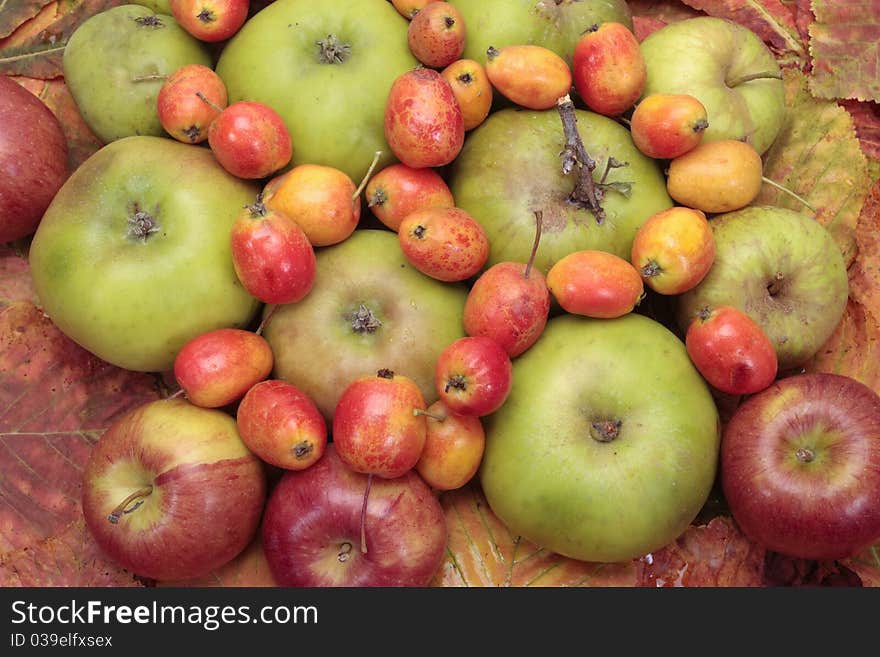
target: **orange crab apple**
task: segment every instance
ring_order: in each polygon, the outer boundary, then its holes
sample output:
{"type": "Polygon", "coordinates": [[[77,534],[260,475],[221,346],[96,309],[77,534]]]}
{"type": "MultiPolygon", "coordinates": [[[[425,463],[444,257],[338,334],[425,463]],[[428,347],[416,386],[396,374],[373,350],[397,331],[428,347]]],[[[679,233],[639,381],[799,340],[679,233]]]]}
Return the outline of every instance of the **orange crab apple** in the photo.
{"type": "Polygon", "coordinates": [[[386,226],[396,232],[404,218],[414,211],[429,207],[441,206],[454,206],[454,198],[446,182],[438,172],[431,168],[413,168],[401,163],[395,163],[382,169],[369,179],[365,188],[367,204],[372,213],[386,226]]]}
{"type": "Polygon", "coordinates": [[[406,258],[416,269],[433,278],[448,282],[465,280],[477,274],[485,263],[489,253],[489,242],[483,227],[465,211],[454,207],[430,207],[410,213],[400,224],[398,235],[400,245],[406,258]]]}

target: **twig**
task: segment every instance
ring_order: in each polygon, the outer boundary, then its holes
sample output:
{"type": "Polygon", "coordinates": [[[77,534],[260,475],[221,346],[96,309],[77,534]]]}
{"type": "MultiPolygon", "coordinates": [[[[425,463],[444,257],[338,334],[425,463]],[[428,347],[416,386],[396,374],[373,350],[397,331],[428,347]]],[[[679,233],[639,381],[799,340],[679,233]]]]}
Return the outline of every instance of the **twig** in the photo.
{"type": "Polygon", "coordinates": [[[574,105],[570,95],[566,94],[557,100],[557,109],[562,121],[565,138],[565,146],[561,154],[563,175],[568,175],[577,168],[577,180],[574,188],[569,197],[569,201],[592,212],[598,224],[604,223],[605,213],[600,203],[600,195],[593,180],[592,173],[596,167],[596,162],[588,155],[578,131],[574,105]]]}

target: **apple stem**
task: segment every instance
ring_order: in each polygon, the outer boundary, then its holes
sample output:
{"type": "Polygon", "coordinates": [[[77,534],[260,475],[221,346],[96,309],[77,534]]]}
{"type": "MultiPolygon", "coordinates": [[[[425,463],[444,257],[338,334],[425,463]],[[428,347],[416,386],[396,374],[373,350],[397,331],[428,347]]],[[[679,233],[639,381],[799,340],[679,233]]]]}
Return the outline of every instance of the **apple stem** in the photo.
{"type": "Polygon", "coordinates": [[[217,112],[222,112],[224,108],[219,106],[208,98],[202,91],[196,91],[196,95],[204,102],[217,112]]]}
{"type": "Polygon", "coordinates": [[[167,75],[163,74],[147,74],[149,75],[137,76],[131,79],[132,82],[139,82],[150,81],[163,80],[167,79],[167,75]]]}
{"type": "Polygon", "coordinates": [[[561,117],[565,139],[565,146],[561,154],[562,160],[562,171],[564,175],[569,175],[577,165],[578,174],[574,189],[569,197],[569,201],[592,212],[598,225],[605,221],[605,213],[600,203],[600,196],[592,177],[592,173],[596,166],[596,162],[588,154],[578,131],[574,104],[568,93],[557,100],[557,109],[561,117]]]}
{"type": "Polygon", "coordinates": [[[270,307],[268,312],[266,313],[255,331],[256,335],[261,335],[267,323],[272,316],[276,311],[279,305],[275,304],[272,304],[270,307]]]}
{"type": "Polygon", "coordinates": [[[382,155],[383,151],[377,150],[374,154],[373,159],[367,171],[356,190],[352,196],[352,203],[356,202],[359,199],[360,195],[366,186],[370,178],[382,155]]]}
{"type": "Polygon", "coordinates": [[[535,237],[529,259],[524,270],[524,278],[528,279],[535,260],[542,232],[543,214],[542,210],[536,210],[534,213],[536,220],[536,230],[535,237]]]}
{"type": "Polygon", "coordinates": [[[763,71],[761,72],[744,75],[726,83],[728,87],[735,87],[746,82],[761,79],[771,79],[782,80],[783,78],[781,71],[763,71]]]}
{"type": "Polygon", "coordinates": [[[418,416],[426,416],[431,418],[437,421],[442,422],[446,420],[447,416],[438,414],[423,409],[417,408],[413,408],[413,415],[418,416]]]}
{"type": "Polygon", "coordinates": [[[366,535],[365,525],[366,523],[366,518],[367,504],[373,478],[373,474],[369,474],[366,485],[363,502],[361,513],[360,526],[361,524],[361,545],[360,549],[363,554],[367,554],[366,535]]]}
{"type": "Polygon", "coordinates": [[[180,388],[171,395],[166,398],[166,400],[171,400],[184,395],[186,391],[182,388],[180,388]]]}
{"type": "Polygon", "coordinates": [[[762,175],[763,182],[789,195],[801,203],[816,215],[817,213],[816,209],[811,204],[798,194],[782,185],[762,175]]]}
{"type": "Polygon", "coordinates": [[[135,491],[129,495],[108,515],[107,520],[112,524],[117,524],[122,515],[130,513],[134,511],[140,507],[148,496],[153,492],[153,485],[148,485],[135,491]],[[128,508],[131,503],[135,502],[134,506],[128,508]]]}

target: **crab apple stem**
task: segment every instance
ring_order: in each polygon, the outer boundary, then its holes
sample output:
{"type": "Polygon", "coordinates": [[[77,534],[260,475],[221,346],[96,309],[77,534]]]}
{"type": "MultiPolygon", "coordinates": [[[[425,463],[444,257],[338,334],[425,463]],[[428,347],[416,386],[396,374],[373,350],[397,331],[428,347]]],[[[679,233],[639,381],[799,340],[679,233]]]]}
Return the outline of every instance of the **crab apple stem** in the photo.
{"type": "Polygon", "coordinates": [[[132,82],[139,82],[150,81],[163,80],[167,79],[167,75],[163,74],[147,74],[149,75],[137,76],[132,78],[132,82]]]}
{"type": "Polygon", "coordinates": [[[535,260],[541,236],[543,217],[543,212],[537,209],[534,213],[536,220],[536,228],[535,237],[529,259],[524,270],[524,278],[528,279],[535,260]]]}
{"type": "Polygon", "coordinates": [[[354,203],[359,197],[369,180],[382,155],[383,151],[379,150],[374,153],[373,159],[366,173],[363,177],[359,185],[352,196],[352,202],[354,203]]]}
{"type": "Polygon", "coordinates": [[[199,98],[213,109],[218,112],[222,112],[223,108],[219,106],[208,98],[202,91],[197,91],[196,94],[199,98]]]}
{"type": "Polygon", "coordinates": [[[417,408],[413,408],[413,415],[418,416],[424,416],[429,417],[437,421],[442,422],[446,420],[447,416],[445,415],[440,415],[423,409],[417,408]]]}
{"type": "Polygon", "coordinates": [[[754,73],[741,76],[726,83],[728,87],[735,87],[746,82],[761,79],[771,79],[782,80],[783,78],[781,72],[777,71],[761,71],[763,72],[754,73]]]}
{"type": "Polygon", "coordinates": [[[789,195],[801,203],[810,210],[813,214],[817,214],[816,209],[802,197],[796,193],[780,184],[762,175],[763,182],[789,195]]]}
{"type": "Polygon", "coordinates": [[[171,395],[166,398],[166,400],[170,400],[184,395],[186,391],[182,388],[180,388],[171,395]]]}
{"type": "Polygon", "coordinates": [[[373,474],[369,474],[366,485],[360,519],[361,541],[360,549],[363,554],[367,554],[366,535],[365,526],[366,518],[367,504],[373,478],[373,474]]]}
{"type": "Polygon", "coordinates": [[[278,307],[278,304],[274,304],[268,309],[270,310],[266,313],[255,331],[256,335],[261,335],[268,321],[276,311],[278,307]]]}
{"type": "Polygon", "coordinates": [[[143,504],[145,498],[149,496],[153,490],[153,485],[148,485],[135,491],[129,495],[118,505],[114,509],[108,516],[107,519],[111,524],[117,524],[122,515],[133,512],[143,504]],[[134,502],[135,504],[130,508],[127,507],[134,502]]]}

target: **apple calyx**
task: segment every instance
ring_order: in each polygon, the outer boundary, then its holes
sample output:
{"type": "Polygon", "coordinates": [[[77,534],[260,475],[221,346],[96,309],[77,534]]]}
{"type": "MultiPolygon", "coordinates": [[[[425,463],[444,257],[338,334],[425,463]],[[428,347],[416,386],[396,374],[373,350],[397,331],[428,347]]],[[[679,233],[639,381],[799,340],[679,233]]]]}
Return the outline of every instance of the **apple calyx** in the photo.
{"type": "Polygon", "coordinates": [[[134,22],[140,27],[149,27],[155,29],[165,28],[164,22],[156,15],[148,15],[133,18],[134,22]]]}
{"type": "Polygon", "coordinates": [[[598,442],[607,443],[611,442],[619,436],[620,430],[622,425],[622,421],[618,419],[605,419],[591,422],[590,429],[590,436],[598,442]]]}
{"type": "Polygon", "coordinates": [[[805,447],[799,447],[796,452],[795,455],[799,462],[804,463],[808,463],[812,462],[815,458],[815,454],[813,450],[809,448],[805,447]]]}
{"type": "Polygon", "coordinates": [[[392,381],[395,375],[393,370],[387,368],[383,368],[377,371],[377,377],[387,379],[392,381]]]}
{"type": "Polygon", "coordinates": [[[461,374],[457,374],[450,377],[447,381],[445,385],[444,391],[449,392],[450,388],[452,388],[463,391],[467,389],[467,382],[465,377],[461,374]]]}
{"type": "Polygon", "coordinates": [[[766,288],[770,296],[774,297],[780,294],[783,290],[783,284],[785,280],[785,274],[782,272],[777,272],[772,280],[767,284],[766,288]]]}
{"type": "Polygon", "coordinates": [[[337,36],[331,33],[325,38],[315,42],[317,48],[317,59],[319,63],[326,64],[342,64],[350,57],[352,48],[350,44],[340,41],[337,36]]]}
{"type": "Polygon", "coordinates": [[[359,308],[351,316],[351,326],[353,331],[357,333],[368,333],[372,334],[382,326],[382,322],[376,316],[371,309],[364,304],[360,304],[359,308]]]}
{"type": "Polygon", "coordinates": [[[208,24],[217,20],[216,16],[212,10],[206,7],[202,9],[200,13],[196,17],[203,23],[208,24]]]}
{"type": "Polygon", "coordinates": [[[339,551],[337,554],[337,559],[341,564],[349,560],[353,547],[350,542],[346,541],[339,545],[339,551]]]}
{"type": "Polygon", "coordinates": [[[711,309],[707,306],[703,306],[705,307],[700,308],[697,314],[698,319],[702,322],[706,321],[711,317],[712,313],[711,309]]]}
{"type": "Polygon", "coordinates": [[[534,213],[536,220],[536,231],[531,252],[523,274],[525,279],[529,278],[536,256],[542,232],[543,215],[543,211],[537,209],[534,213]]]}
{"type": "Polygon", "coordinates": [[[654,260],[650,260],[649,262],[640,269],[640,274],[645,278],[652,278],[658,275],[662,272],[660,265],[654,260]]]}
{"type": "Polygon", "coordinates": [[[488,61],[492,61],[501,53],[498,49],[491,45],[486,49],[486,54],[488,61]]]}
{"type": "Polygon", "coordinates": [[[725,82],[728,87],[733,88],[747,82],[762,79],[771,79],[782,80],[783,77],[780,71],[762,71],[761,72],[753,73],[741,76],[725,82]]]}
{"type": "Polygon", "coordinates": [[[375,206],[380,206],[387,202],[388,198],[387,194],[383,188],[377,187],[371,196],[368,198],[367,203],[368,208],[371,208],[375,206]]]}
{"type": "MultiPolygon", "coordinates": [[[[157,232],[161,229],[154,215],[142,209],[136,201],[133,206],[132,213],[127,219],[127,237],[139,240],[145,244],[149,236],[157,232]]],[[[157,208],[154,213],[159,209],[157,208]]]]}
{"type": "Polygon", "coordinates": [[[314,450],[313,444],[309,441],[305,440],[291,447],[291,451],[296,459],[301,460],[307,457],[314,450]]]}
{"type": "Polygon", "coordinates": [[[699,118],[694,124],[692,129],[694,133],[699,133],[705,131],[709,127],[709,123],[707,119],[699,118]]]}
{"type": "Polygon", "coordinates": [[[107,520],[112,524],[118,524],[122,515],[131,513],[138,509],[144,502],[146,498],[153,492],[153,485],[147,485],[135,491],[129,495],[118,505],[114,508],[112,512],[108,515],[107,520]]]}

